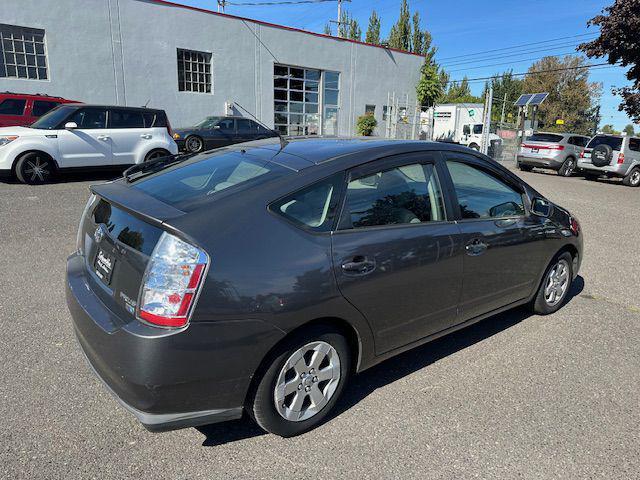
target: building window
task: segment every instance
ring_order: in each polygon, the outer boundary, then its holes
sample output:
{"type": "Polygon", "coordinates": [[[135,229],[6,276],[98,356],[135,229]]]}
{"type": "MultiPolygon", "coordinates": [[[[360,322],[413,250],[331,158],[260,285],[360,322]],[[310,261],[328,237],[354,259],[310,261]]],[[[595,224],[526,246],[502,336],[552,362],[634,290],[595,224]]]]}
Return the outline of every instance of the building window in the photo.
{"type": "Polygon", "coordinates": [[[375,112],[376,106],[374,105],[366,105],[365,108],[365,115],[371,115],[375,116],[375,112]]]}
{"type": "Polygon", "coordinates": [[[0,78],[12,78],[42,80],[48,80],[48,72],[44,30],[10,25],[0,23],[0,78]]]}
{"type": "Polygon", "coordinates": [[[179,91],[206,93],[212,93],[211,61],[212,55],[211,53],[181,49],[177,49],[178,80],[178,87],[179,91]]]}
{"type": "Polygon", "coordinates": [[[319,95],[321,74],[320,70],[274,65],[274,122],[275,128],[279,133],[292,136],[309,135],[319,135],[319,106],[320,102],[319,95]]]}
{"type": "Polygon", "coordinates": [[[323,72],[323,135],[338,135],[339,94],[339,72],[323,72]]]}
{"type": "Polygon", "coordinates": [[[383,121],[387,121],[389,117],[389,110],[390,112],[389,106],[385,106],[387,105],[383,106],[383,121]]]}

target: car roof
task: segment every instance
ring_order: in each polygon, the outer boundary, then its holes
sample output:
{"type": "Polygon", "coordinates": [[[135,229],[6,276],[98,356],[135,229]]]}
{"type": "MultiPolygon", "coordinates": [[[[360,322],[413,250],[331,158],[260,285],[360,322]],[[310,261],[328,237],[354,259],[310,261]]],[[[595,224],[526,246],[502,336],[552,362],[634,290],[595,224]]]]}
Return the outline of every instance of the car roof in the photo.
{"type": "Polygon", "coordinates": [[[86,104],[82,103],[80,104],[65,104],[62,106],[68,107],[83,108],[87,107],[100,108],[105,108],[109,109],[114,108],[130,110],[137,111],[147,112],[151,111],[156,112],[164,112],[164,110],[159,108],[139,107],[128,106],[116,105],[92,104],[86,104]]]}
{"type": "Polygon", "coordinates": [[[570,137],[571,136],[576,136],[588,138],[592,138],[587,135],[573,133],[561,132],[556,132],[538,131],[540,132],[535,132],[535,134],[545,134],[558,135],[570,137]]]}

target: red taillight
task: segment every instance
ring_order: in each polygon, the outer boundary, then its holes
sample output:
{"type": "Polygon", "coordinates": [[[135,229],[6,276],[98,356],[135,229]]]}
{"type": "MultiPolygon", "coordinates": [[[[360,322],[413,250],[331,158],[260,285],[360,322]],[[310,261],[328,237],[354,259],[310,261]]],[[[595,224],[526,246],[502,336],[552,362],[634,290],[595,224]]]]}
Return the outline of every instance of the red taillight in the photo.
{"type": "Polygon", "coordinates": [[[578,221],[573,217],[571,217],[570,220],[570,228],[573,234],[577,236],[580,231],[580,225],[578,221]]]}
{"type": "Polygon", "coordinates": [[[204,251],[165,232],[161,237],[152,254],[144,276],[143,283],[138,304],[138,315],[140,319],[154,325],[166,327],[181,327],[187,324],[195,303],[198,291],[202,286],[204,274],[208,261],[208,257],[204,251]]]}
{"type": "Polygon", "coordinates": [[[582,149],[579,156],[581,158],[585,158],[585,151],[586,150],[582,149]]]}
{"type": "Polygon", "coordinates": [[[624,153],[620,152],[618,155],[617,163],[619,164],[623,164],[625,160],[625,156],[624,153]]]}
{"type": "Polygon", "coordinates": [[[562,145],[557,145],[553,144],[549,145],[538,145],[526,144],[522,144],[522,147],[527,148],[532,148],[542,150],[557,150],[559,151],[564,150],[565,147],[562,145]]]}

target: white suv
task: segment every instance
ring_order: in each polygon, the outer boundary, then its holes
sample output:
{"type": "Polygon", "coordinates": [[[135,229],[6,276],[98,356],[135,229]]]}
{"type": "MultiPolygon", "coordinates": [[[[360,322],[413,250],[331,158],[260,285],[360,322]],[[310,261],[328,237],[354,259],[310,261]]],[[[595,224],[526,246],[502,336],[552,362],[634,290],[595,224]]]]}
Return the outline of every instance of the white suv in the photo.
{"type": "Polygon", "coordinates": [[[47,182],[54,172],[69,169],[102,168],[116,168],[178,153],[178,148],[172,137],[171,127],[164,111],[155,109],[75,104],[68,104],[56,108],[45,115],[29,127],[10,127],[0,128],[0,175],[9,176],[14,175],[23,183],[38,184],[47,182]]]}

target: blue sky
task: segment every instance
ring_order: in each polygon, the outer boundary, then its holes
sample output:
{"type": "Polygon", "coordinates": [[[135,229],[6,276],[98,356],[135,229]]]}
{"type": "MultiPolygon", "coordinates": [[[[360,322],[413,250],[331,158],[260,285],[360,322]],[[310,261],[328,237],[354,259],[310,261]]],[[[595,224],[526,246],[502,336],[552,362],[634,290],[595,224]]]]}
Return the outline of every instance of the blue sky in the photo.
{"type": "MultiPolygon", "coordinates": [[[[614,0],[444,0],[409,0],[410,9],[419,11],[425,27],[433,34],[433,44],[439,48],[437,57],[450,73],[452,79],[462,78],[465,74],[470,78],[487,77],[511,68],[516,72],[525,72],[533,62],[543,56],[572,53],[578,41],[592,38],[584,35],[598,32],[592,27],[587,29],[586,22],[614,0]],[[562,37],[574,37],[548,43],[455,59],[449,58],[490,50],[555,39],[562,37]]],[[[274,6],[227,6],[226,13],[248,17],[318,32],[322,31],[327,20],[336,18],[337,3],[327,3],[274,6]]],[[[631,122],[625,113],[617,110],[619,99],[611,94],[611,86],[622,86],[628,83],[621,67],[591,69],[591,80],[603,83],[602,110],[602,124],[613,124],[618,130],[631,122]]],[[[383,37],[398,17],[401,0],[353,0],[344,6],[359,21],[364,33],[372,8],[382,17],[383,37]]],[[[216,0],[172,0],[179,3],[216,10],[216,0]]],[[[476,95],[482,92],[483,82],[473,82],[472,87],[476,95]]],[[[236,3],[262,1],[266,0],[235,0],[236,3]]],[[[601,63],[605,60],[592,59],[590,63],[601,63]]]]}

